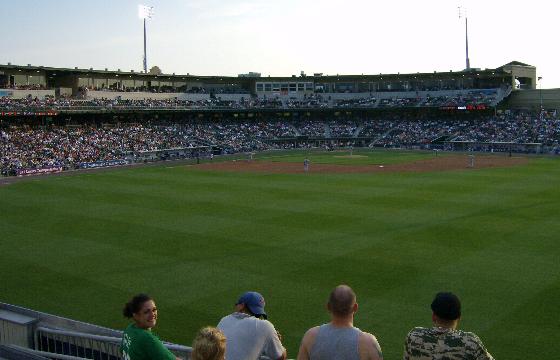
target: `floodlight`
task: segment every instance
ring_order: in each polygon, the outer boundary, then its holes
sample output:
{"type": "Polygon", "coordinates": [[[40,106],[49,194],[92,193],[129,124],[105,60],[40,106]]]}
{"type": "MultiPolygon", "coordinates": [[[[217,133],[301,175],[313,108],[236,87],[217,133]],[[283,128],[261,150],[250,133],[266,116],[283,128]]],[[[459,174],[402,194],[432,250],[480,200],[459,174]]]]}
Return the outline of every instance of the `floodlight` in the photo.
{"type": "Polygon", "coordinates": [[[154,14],[154,7],[150,6],[142,5],[138,5],[138,15],[140,19],[151,19],[154,14]]]}

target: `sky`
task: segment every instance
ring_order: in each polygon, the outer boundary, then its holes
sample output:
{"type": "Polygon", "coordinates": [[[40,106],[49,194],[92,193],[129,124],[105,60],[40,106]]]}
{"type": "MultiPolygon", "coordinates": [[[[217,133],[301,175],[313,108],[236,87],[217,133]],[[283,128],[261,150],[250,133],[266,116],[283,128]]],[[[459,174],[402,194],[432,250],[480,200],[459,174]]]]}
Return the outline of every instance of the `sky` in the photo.
{"type": "Polygon", "coordinates": [[[148,67],[156,65],[165,73],[236,76],[241,73],[258,72],[265,76],[286,76],[318,73],[329,74],[376,74],[457,71],[465,69],[465,9],[468,20],[469,54],[471,68],[495,68],[514,60],[536,66],[541,88],[560,88],[559,54],[557,17],[560,13],[560,2],[549,0],[522,1],[518,0],[391,0],[387,1],[365,0],[73,0],[0,0],[0,64],[34,65],[136,71],[142,70],[143,48],[143,23],[138,16],[138,4],[154,6],[154,17],[147,21],[148,67]],[[458,6],[463,7],[463,17],[459,18],[458,6]]]}

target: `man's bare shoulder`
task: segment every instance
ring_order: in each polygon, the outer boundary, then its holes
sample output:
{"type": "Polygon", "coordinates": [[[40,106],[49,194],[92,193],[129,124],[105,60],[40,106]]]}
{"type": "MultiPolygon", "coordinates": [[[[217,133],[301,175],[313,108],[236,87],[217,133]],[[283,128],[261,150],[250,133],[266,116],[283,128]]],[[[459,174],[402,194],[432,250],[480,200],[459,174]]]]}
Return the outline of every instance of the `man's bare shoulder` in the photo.
{"type": "Polygon", "coordinates": [[[298,353],[297,360],[309,360],[309,353],[316,339],[317,335],[319,331],[319,326],[311,328],[307,330],[303,337],[298,353]]]}
{"type": "Polygon", "coordinates": [[[361,360],[368,359],[379,360],[383,359],[381,348],[377,339],[373,334],[365,332],[361,332],[359,339],[359,346],[360,358],[361,360]]]}
{"type": "Polygon", "coordinates": [[[316,337],[319,331],[320,326],[316,326],[307,330],[304,336],[304,340],[306,338],[313,339],[316,337]]]}

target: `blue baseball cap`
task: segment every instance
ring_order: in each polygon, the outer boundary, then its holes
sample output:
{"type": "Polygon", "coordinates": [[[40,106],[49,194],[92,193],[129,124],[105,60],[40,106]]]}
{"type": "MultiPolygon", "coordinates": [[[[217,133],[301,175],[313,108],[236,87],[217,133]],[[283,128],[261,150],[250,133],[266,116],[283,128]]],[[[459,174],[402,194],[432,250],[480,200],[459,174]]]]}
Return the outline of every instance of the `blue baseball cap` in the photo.
{"type": "Polygon", "coordinates": [[[265,301],[263,296],[257,292],[245,292],[239,299],[235,305],[243,304],[248,307],[248,309],[255,315],[264,317],[266,320],[267,315],[264,309],[265,305],[265,301]]]}

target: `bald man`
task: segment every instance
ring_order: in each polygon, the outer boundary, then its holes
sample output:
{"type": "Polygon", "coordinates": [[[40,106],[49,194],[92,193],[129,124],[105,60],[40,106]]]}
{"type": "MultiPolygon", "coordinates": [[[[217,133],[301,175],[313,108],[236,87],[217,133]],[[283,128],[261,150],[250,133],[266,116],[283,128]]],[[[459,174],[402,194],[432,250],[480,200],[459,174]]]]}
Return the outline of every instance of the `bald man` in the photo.
{"type": "Polygon", "coordinates": [[[356,301],[356,296],[353,290],[347,285],[338,285],[331,293],[327,305],[327,309],[332,319],[329,323],[309,329],[304,336],[302,340],[297,358],[297,360],[326,360],[330,359],[345,360],[382,360],[383,357],[380,346],[374,335],[363,331],[353,326],[354,315],[358,309],[358,305],[356,301]]]}

